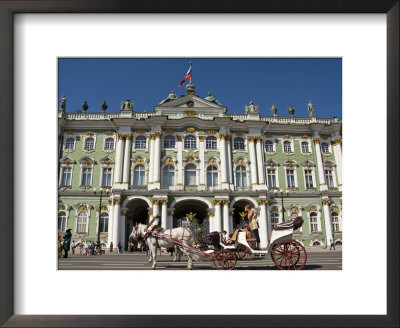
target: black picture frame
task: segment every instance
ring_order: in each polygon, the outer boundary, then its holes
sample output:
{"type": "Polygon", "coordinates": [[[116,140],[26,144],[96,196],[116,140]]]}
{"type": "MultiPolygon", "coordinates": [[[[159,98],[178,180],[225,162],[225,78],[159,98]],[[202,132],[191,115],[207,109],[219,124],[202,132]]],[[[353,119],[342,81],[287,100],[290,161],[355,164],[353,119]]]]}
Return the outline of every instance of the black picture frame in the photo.
{"type": "MultiPolygon", "coordinates": [[[[0,222],[0,324],[6,327],[149,327],[163,326],[178,327],[220,326],[241,327],[337,327],[399,327],[399,216],[397,207],[399,196],[399,84],[399,0],[273,0],[269,1],[251,0],[194,1],[170,0],[142,0],[138,1],[118,0],[90,0],[86,1],[62,0],[40,0],[36,1],[0,0],[0,111],[1,115],[0,126],[1,140],[8,140],[12,142],[2,142],[3,158],[0,171],[1,190],[0,204],[2,211],[0,222]],[[334,315],[280,316],[276,315],[240,316],[164,316],[120,315],[116,316],[104,315],[14,315],[13,280],[13,199],[14,192],[13,179],[14,174],[13,151],[13,16],[17,13],[385,13],[387,17],[387,168],[388,176],[387,185],[387,315],[371,315],[367,316],[353,315],[334,315]]],[[[379,265],[379,259],[371,259],[372,263],[366,265],[379,265]]],[[[294,304],[299,300],[287,298],[289,302],[294,304]]],[[[363,250],[374,245],[360,245],[363,250]]]]}

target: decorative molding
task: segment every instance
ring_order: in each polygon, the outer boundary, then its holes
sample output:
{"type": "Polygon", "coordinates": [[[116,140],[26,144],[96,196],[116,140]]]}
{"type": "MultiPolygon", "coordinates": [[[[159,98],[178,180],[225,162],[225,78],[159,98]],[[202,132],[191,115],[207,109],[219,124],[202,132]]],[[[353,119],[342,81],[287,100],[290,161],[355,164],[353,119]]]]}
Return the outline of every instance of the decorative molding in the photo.
{"type": "Polygon", "coordinates": [[[208,135],[215,135],[217,132],[213,130],[209,130],[205,133],[208,135]]]}
{"type": "Polygon", "coordinates": [[[173,158],[171,157],[167,157],[165,160],[165,164],[170,164],[174,165],[175,163],[173,158]]]}
{"type": "Polygon", "coordinates": [[[221,140],[226,140],[227,136],[227,134],[225,133],[219,133],[218,138],[221,140]]]}
{"type": "Polygon", "coordinates": [[[230,203],[230,201],[228,200],[223,200],[222,202],[224,206],[227,205],[231,204],[230,203]]]}
{"type": "Polygon", "coordinates": [[[164,200],[160,200],[160,204],[163,205],[167,205],[168,204],[168,200],[166,199],[162,199],[164,200]]]}
{"type": "Polygon", "coordinates": [[[191,133],[195,133],[195,131],[196,131],[194,127],[188,127],[187,129],[186,127],[186,132],[191,133]]]}
{"type": "Polygon", "coordinates": [[[202,136],[204,135],[200,136],[199,135],[199,140],[200,142],[204,142],[206,137],[207,136],[202,136]]]}
{"type": "Polygon", "coordinates": [[[339,213],[340,211],[338,207],[339,206],[333,205],[331,208],[331,212],[334,212],[339,213]]]}
{"type": "Polygon", "coordinates": [[[170,129],[166,129],[165,132],[167,134],[172,134],[176,131],[174,129],[168,128],[170,129]]]}
{"type": "Polygon", "coordinates": [[[222,200],[214,200],[213,204],[214,202],[214,205],[221,205],[222,204],[222,200]]]}
{"type": "Polygon", "coordinates": [[[237,131],[236,133],[235,131],[235,135],[239,137],[243,136],[245,133],[241,131],[237,131]]]}
{"type": "Polygon", "coordinates": [[[239,165],[246,165],[246,161],[242,158],[240,158],[237,162],[236,164],[239,165]]]}
{"type": "Polygon", "coordinates": [[[110,130],[109,130],[105,132],[105,135],[110,136],[114,135],[114,132],[110,130]]]}
{"type": "Polygon", "coordinates": [[[283,139],[292,139],[292,136],[288,134],[287,134],[283,136],[283,139]]]}
{"type": "Polygon", "coordinates": [[[315,144],[320,144],[320,138],[316,137],[313,139],[314,143],[315,144]]]}
{"type": "Polygon", "coordinates": [[[94,132],[93,131],[89,131],[85,134],[89,136],[94,136],[94,132]]]}
{"type": "Polygon", "coordinates": [[[210,158],[208,162],[208,164],[218,164],[217,160],[214,158],[210,158]]]}
{"type": "Polygon", "coordinates": [[[259,199],[258,201],[258,205],[266,205],[267,204],[267,200],[263,199],[259,199]]]}
{"type": "Polygon", "coordinates": [[[67,210],[67,209],[66,205],[62,204],[61,203],[58,207],[58,210],[63,210],[63,211],[67,210]]]}
{"type": "Polygon", "coordinates": [[[305,134],[301,137],[301,138],[305,140],[308,140],[309,138],[309,136],[305,134]]]}
{"type": "Polygon", "coordinates": [[[137,130],[134,132],[137,134],[144,134],[147,132],[145,130],[141,129],[137,130]]]}
{"type": "Polygon", "coordinates": [[[256,138],[255,136],[248,136],[247,138],[248,142],[255,142],[256,138]]]}
{"type": "Polygon", "coordinates": [[[190,110],[185,110],[184,113],[185,116],[190,117],[195,117],[196,115],[196,111],[190,110]]]}
{"type": "Polygon", "coordinates": [[[271,133],[268,133],[264,136],[267,138],[272,138],[273,137],[271,133]]]}
{"type": "Polygon", "coordinates": [[[331,143],[332,143],[333,146],[335,146],[341,143],[342,139],[340,137],[338,138],[333,139],[331,143]]]}
{"type": "Polygon", "coordinates": [[[329,206],[330,202],[330,200],[328,199],[322,199],[322,202],[323,206],[329,206]]]}
{"type": "Polygon", "coordinates": [[[272,211],[279,212],[280,211],[278,206],[273,206],[271,210],[272,211]]]}
{"type": "Polygon", "coordinates": [[[73,135],[75,133],[71,130],[69,130],[65,132],[67,133],[65,134],[69,135],[73,135]]]}
{"type": "Polygon", "coordinates": [[[144,158],[142,157],[138,157],[135,162],[137,164],[144,164],[145,162],[144,158]]]}
{"type": "Polygon", "coordinates": [[[181,135],[176,135],[176,137],[178,141],[182,141],[183,140],[183,136],[181,135]]]}

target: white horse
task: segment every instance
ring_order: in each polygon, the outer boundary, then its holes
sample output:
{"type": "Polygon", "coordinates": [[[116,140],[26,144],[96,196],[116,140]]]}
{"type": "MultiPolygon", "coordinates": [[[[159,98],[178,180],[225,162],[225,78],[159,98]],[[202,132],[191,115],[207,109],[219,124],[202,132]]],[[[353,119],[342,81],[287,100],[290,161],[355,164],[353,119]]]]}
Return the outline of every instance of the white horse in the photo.
{"type": "MultiPolygon", "coordinates": [[[[177,251],[175,256],[179,256],[180,260],[181,250],[187,255],[188,259],[188,264],[187,269],[192,269],[192,259],[191,254],[188,253],[184,247],[176,247],[174,246],[178,246],[169,239],[173,239],[178,241],[183,244],[191,245],[193,241],[192,232],[189,230],[182,227],[177,227],[179,228],[169,229],[164,231],[160,233],[151,233],[147,235],[146,242],[149,247],[150,255],[149,262],[153,261],[151,269],[155,269],[156,265],[157,253],[157,247],[174,247],[179,250],[177,251]]],[[[140,238],[144,238],[146,234],[146,224],[137,224],[133,229],[131,234],[129,238],[131,240],[136,240],[140,238]]]]}

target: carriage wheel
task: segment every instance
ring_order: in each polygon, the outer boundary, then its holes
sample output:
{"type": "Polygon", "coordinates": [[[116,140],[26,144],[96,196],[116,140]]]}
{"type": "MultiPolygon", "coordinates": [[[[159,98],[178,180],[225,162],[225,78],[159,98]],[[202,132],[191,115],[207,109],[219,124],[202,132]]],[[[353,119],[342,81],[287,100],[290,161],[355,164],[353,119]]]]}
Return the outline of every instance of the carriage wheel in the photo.
{"type": "Polygon", "coordinates": [[[255,256],[253,252],[252,254],[247,247],[241,244],[239,245],[238,246],[236,251],[238,258],[238,259],[245,260],[253,260],[255,256]]]}
{"type": "Polygon", "coordinates": [[[305,266],[307,258],[307,254],[304,247],[298,242],[294,240],[285,240],[276,245],[273,250],[271,254],[273,260],[277,267],[282,270],[300,270],[305,266]]]}
{"type": "Polygon", "coordinates": [[[224,249],[219,251],[215,254],[214,263],[214,265],[217,270],[231,270],[235,268],[237,259],[236,260],[236,256],[233,252],[224,249]]]}

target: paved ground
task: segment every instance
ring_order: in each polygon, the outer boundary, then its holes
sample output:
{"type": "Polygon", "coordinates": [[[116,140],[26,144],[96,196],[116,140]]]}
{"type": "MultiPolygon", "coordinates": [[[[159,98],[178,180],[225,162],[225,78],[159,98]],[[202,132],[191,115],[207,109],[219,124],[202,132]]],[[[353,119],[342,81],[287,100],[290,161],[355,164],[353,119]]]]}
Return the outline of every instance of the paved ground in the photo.
{"type": "MultiPolygon", "coordinates": [[[[148,258],[145,253],[125,253],[121,254],[111,253],[106,253],[106,255],[97,256],[90,256],[70,255],[67,259],[61,258],[58,266],[60,270],[149,270],[151,265],[147,262],[148,258]]],[[[307,249],[308,258],[304,270],[342,270],[342,254],[341,250],[332,251],[320,249],[307,249]]],[[[270,254],[260,257],[256,257],[251,261],[237,261],[235,270],[278,270],[272,260],[270,254]]],[[[187,265],[186,256],[179,262],[173,262],[171,256],[163,254],[157,257],[157,269],[162,270],[185,270],[187,265]]],[[[214,269],[213,262],[194,262],[193,270],[207,270],[214,269]]]]}

